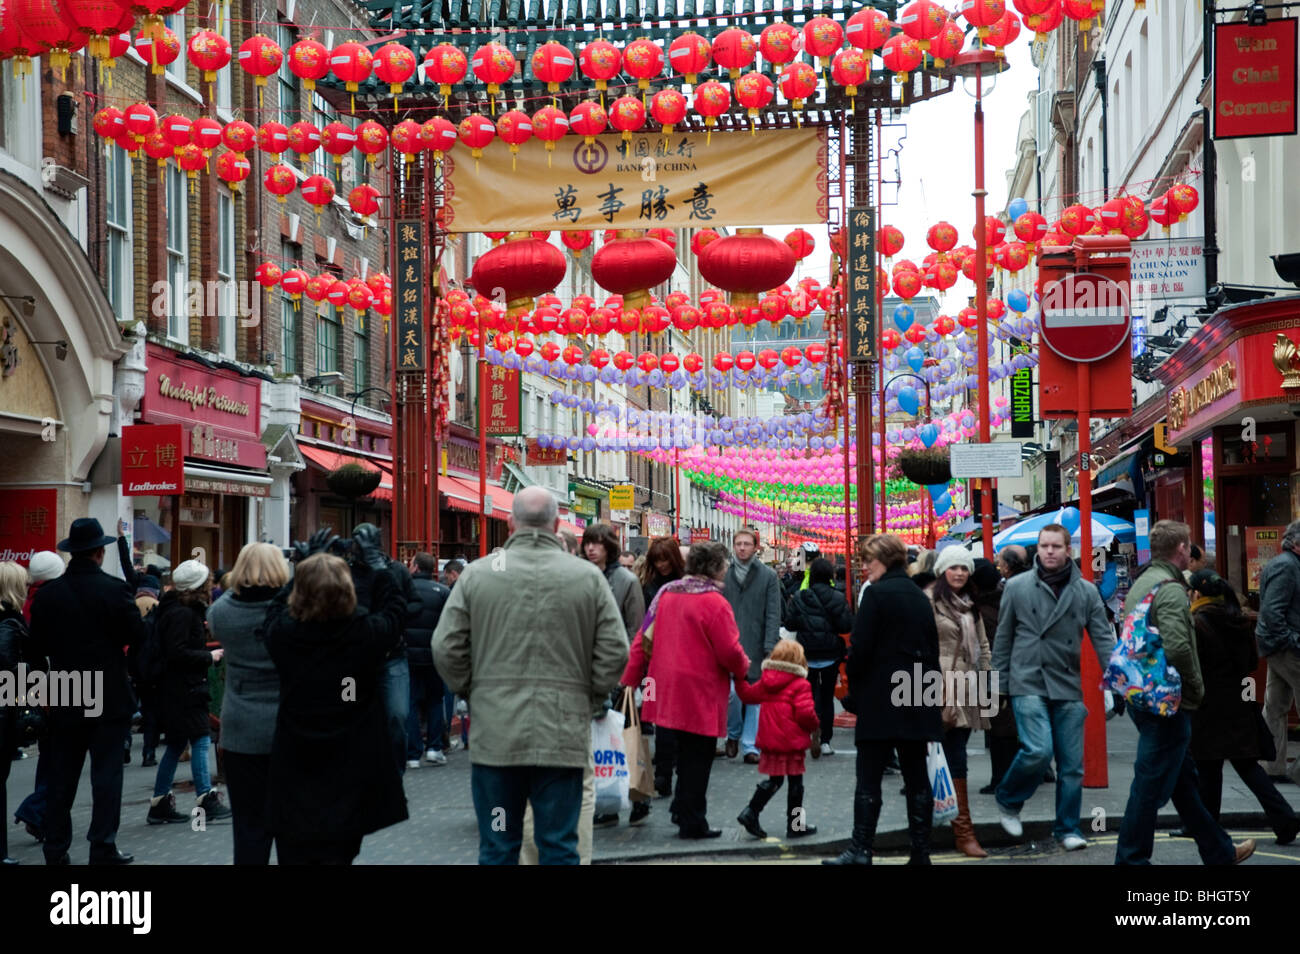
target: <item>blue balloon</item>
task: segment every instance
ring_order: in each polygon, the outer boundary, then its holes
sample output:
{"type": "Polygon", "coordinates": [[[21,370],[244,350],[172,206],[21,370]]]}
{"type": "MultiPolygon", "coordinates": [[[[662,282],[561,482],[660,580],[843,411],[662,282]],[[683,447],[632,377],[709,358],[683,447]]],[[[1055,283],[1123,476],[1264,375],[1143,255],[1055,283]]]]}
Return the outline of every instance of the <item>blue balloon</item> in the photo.
{"type": "Polygon", "coordinates": [[[898,403],[901,409],[906,413],[910,415],[914,415],[918,412],[919,406],[919,397],[915,388],[909,385],[907,385],[899,389],[898,394],[898,403]]]}
{"type": "Polygon", "coordinates": [[[934,499],[934,511],[937,516],[943,516],[951,509],[952,503],[950,493],[946,492],[934,499]]]}
{"type": "Polygon", "coordinates": [[[1008,308],[1015,313],[1022,314],[1029,308],[1029,297],[1022,289],[1014,289],[1007,293],[1005,301],[1008,308]]]}
{"type": "Polygon", "coordinates": [[[914,372],[919,372],[924,364],[925,354],[918,346],[914,346],[906,352],[905,357],[908,364],[914,372]]]}
{"type": "Polygon", "coordinates": [[[915,320],[915,313],[913,308],[905,304],[900,304],[895,307],[893,314],[893,319],[896,326],[900,332],[905,332],[911,327],[915,320]]]}
{"type": "Polygon", "coordinates": [[[1017,197],[1012,199],[1008,205],[1007,211],[1010,219],[1013,222],[1028,211],[1028,203],[1022,197],[1017,197]]]}
{"type": "Polygon", "coordinates": [[[917,429],[918,436],[927,448],[933,447],[940,435],[939,427],[932,423],[928,423],[917,429]]]}

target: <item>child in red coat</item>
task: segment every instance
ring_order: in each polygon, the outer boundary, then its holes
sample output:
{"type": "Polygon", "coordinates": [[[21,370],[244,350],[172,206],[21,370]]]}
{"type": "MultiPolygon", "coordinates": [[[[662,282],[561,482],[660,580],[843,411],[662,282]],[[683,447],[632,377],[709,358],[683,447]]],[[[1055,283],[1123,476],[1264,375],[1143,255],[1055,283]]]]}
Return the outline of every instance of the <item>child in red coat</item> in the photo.
{"type": "Polygon", "coordinates": [[[736,819],[753,837],[766,838],[766,833],[758,824],[759,814],[788,776],[790,781],[787,798],[787,838],[815,834],[817,827],[806,824],[802,807],[804,790],[803,781],[805,752],[811,744],[810,733],[819,727],[803,646],[792,640],[781,640],[762,664],[762,677],[756,685],[737,680],[736,691],[743,703],[761,705],[757,741],[761,754],[758,770],[769,778],[759,783],[750,802],[736,819]]]}

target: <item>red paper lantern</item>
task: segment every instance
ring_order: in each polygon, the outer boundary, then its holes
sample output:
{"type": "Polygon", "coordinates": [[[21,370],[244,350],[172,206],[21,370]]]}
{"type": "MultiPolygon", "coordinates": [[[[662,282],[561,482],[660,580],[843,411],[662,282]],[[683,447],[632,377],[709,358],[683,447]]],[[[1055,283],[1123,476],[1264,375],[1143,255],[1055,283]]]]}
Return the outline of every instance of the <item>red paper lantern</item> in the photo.
{"type": "Polygon", "coordinates": [[[952,333],[956,327],[955,321],[950,317],[946,315],[940,315],[934,321],[932,326],[936,332],[941,336],[946,336],[952,333]]]}
{"type": "Polygon", "coordinates": [[[531,119],[526,113],[516,110],[511,110],[502,114],[496,121],[496,128],[497,134],[507,145],[512,155],[517,155],[522,144],[532,137],[532,124],[531,119]]]}
{"type": "Polygon", "coordinates": [[[880,227],[877,234],[877,241],[884,254],[884,258],[891,258],[903,249],[905,242],[905,238],[901,230],[891,225],[885,225],[880,227]]]}
{"type": "Polygon", "coordinates": [[[1049,33],[1059,27],[1064,20],[1065,12],[1061,0],[1016,0],[1016,5],[1024,17],[1025,27],[1035,31],[1035,42],[1046,42],[1049,33]],[[1037,9],[1041,9],[1042,13],[1028,13],[1025,8],[1031,4],[1037,9]]]}
{"type": "Polygon", "coordinates": [[[593,81],[596,89],[603,92],[607,87],[607,82],[620,72],[622,64],[622,55],[619,49],[611,43],[603,39],[598,39],[582,48],[579,55],[579,65],[584,76],[593,81]]]}
{"type": "Polygon", "coordinates": [[[1034,211],[1027,211],[1016,219],[1013,225],[1014,232],[1018,238],[1027,243],[1036,242],[1047,233],[1047,221],[1042,215],[1034,211]]]}
{"type": "Polygon", "coordinates": [[[307,274],[300,268],[291,268],[284,271],[280,279],[280,285],[283,291],[289,294],[292,300],[298,300],[305,291],[309,280],[307,274]]]}
{"type": "Polygon", "coordinates": [[[373,120],[366,120],[355,129],[356,141],[356,148],[366,156],[369,163],[373,165],[377,156],[388,148],[389,138],[388,131],[380,124],[373,120]]]}
{"type": "Polygon", "coordinates": [[[629,351],[619,351],[613,357],[613,363],[616,368],[621,371],[627,371],[636,365],[636,358],[629,351]]]}
{"type": "Polygon", "coordinates": [[[279,203],[283,204],[287,195],[293,192],[297,184],[296,176],[291,168],[280,164],[274,164],[267,169],[264,175],[264,183],[266,190],[276,196],[279,203]]]}
{"type": "MultiPolygon", "coordinates": [[[[62,15],[70,25],[87,37],[85,44],[91,56],[101,60],[108,58],[110,39],[123,30],[124,10],[116,0],[61,0],[57,6],[62,8],[62,15]]],[[[0,14],[0,19],[5,19],[4,14],[0,14]]],[[[132,25],[127,23],[127,30],[132,25]]]]}
{"type": "Polygon", "coordinates": [[[760,300],[758,308],[763,318],[765,318],[773,325],[779,324],[788,313],[787,300],[784,294],[770,294],[765,296],[760,300]]]}
{"type": "Polygon", "coordinates": [[[178,154],[181,147],[191,142],[190,134],[192,123],[188,117],[176,113],[163,117],[160,126],[164,139],[172,146],[174,151],[178,154]]]}
{"type": "Polygon", "coordinates": [[[372,216],[378,213],[379,209],[378,199],[380,195],[379,190],[368,184],[362,184],[355,187],[349,192],[348,201],[351,210],[361,216],[372,216]]]}
{"type": "Polygon", "coordinates": [[[754,353],[748,350],[742,350],[734,355],[734,367],[743,372],[747,373],[753,370],[757,363],[757,359],[754,353]]]}
{"type": "Polygon", "coordinates": [[[1181,183],[1173,186],[1167,192],[1169,205],[1178,212],[1180,222],[1185,220],[1190,213],[1199,205],[1199,194],[1196,188],[1186,183],[1181,183]]]}
{"type": "Polygon", "coordinates": [[[904,334],[905,340],[915,345],[919,345],[926,340],[927,332],[919,325],[914,323],[904,334]]]}
{"type": "MultiPolygon", "coordinates": [[[[1004,224],[995,216],[985,216],[984,230],[985,243],[987,247],[994,247],[1003,241],[1006,229],[1004,224]]],[[[972,235],[978,240],[978,234],[974,229],[972,235]]]]}
{"type": "Polygon", "coordinates": [[[422,124],[419,138],[424,148],[434,153],[436,159],[441,160],[444,154],[452,149],[458,141],[458,134],[455,125],[442,116],[436,116],[422,124]]]}
{"type": "Polygon", "coordinates": [[[450,95],[452,85],[461,82],[468,72],[468,59],[463,51],[449,42],[433,46],[424,56],[424,65],[428,79],[439,84],[439,93],[444,97],[450,95]]]}
{"type": "MultiPolygon", "coordinates": [[[[985,40],[991,28],[1002,18],[1006,11],[1004,0],[962,0],[960,12],[970,25],[976,28],[981,41],[985,40]]],[[[1091,0],[1084,0],[1090,4],[1091,0]]]]}
{"type": "Polygon", "coordinates": [[[348,284],[340,279],[334,279],[329,276],[325,276],[329,281],[325,296],[332,306],[342,308],[347,302],[347,298],[350,290],[348,284]]]}
{"type": "Polygon", "coordinates": [[[651,100],[650,112],[656,121],[660,123],[665,137],[669,136],[672,132],[674,127],[684,121],[688,104],[684,95],[676,89],[664,89],[655,93],[651,100]]]}
{"type": "MultiPolygon", "coordinates": [[[[276,264],[271,262],[265,262],[258,265],[254,273],[254,277],[264,288],[269,289],[275,287],[280,281],[283,273],[281,268],[276,264]]],[[[223,155],[232,155],[227,153],[223,155]]]]}
{"type": "Polygon", "coordinates": [[[607,291],[623,295],[626,307],[638,308],[650,303],[649,289],[668,280],[676,267],[676,256],[672,249],[661,241],[642,235],[635,230],[619,230],[614,239],[604,244],[594,255],[591,266],[592,275],[597,284],[607,291]]]}
{"type": "Polygon", "coordinates": [[[894,276],[892,286],[895,293],[906,302],[910,302],[922,288],[922,276],[916,271],[904,270],[899,272],[894,276]]]}
{"type": "MultiPolygon", "coordinates": [[[[570,121],[564,111],[554,106],[549,105],[543,107],[533,114],[531,121],[534,135],[543,142],[548,153],[553,152],[555,148],[555,144],[569,132],[570,121]]],[[[548,166],[551,159],[548,154],[548,166]]]]}
{"type": "Polygon", "coordinates": [[[65,0],[10,0],[6,5],[19,31],[31,42],[44,47],[51,65],[62,77],[71,60],[71,54],[83,48],[87,41],[87,32],[73,19],[65,5],[65,0]]]}
{"type": "Polygon", "coordinates": [[[944,254],[956,246],[959,235],[957,229],[946,221],[942,221],[932,226],[927,232],[927,241],[930,247],[939,253],[939,259],[943,258],[944,254]]]}
{"type": "Polygon", "coordinates": [[[783,67],[794,61],[798,55],[800,46],[800,31],[791,24],[781,21],[766,26],[761,33],[758,41],[760,53],[765,61],[776,67],[776,72],[779,76],[783,67]]]}
{"type": "Polygon", "coordinates": [[[374,299],[371,289],[359,278],[355,278],[347,282],[348,290],[345,302],[359,314],[370,308],[374,299]]]}
{"type": "Polygon", "coordinates": [[[640,38],[632,41],[625,46],[622,55],[623,71],[636,80],[638,88],[643,91],[649,88],[650,81],[663,75],[664,55],[662,48],[650,39],[640,38]]]}
{"type": "Polygon", "coordinates": [[[1063,7],[1064,16],[1078,22],[1079,33],[1087,35],[1091,30],[1093,19],[1097,11],[1092,0],[1064,0],[1063,7]]]}
{"type": "Polygon", "coordinates": [[[796,318],[796,322],[800,323],[815,309],[818,304],[815,291],[810,292],[806,286],[801,285],[798,289],[791,293],[786,299],[787,308],[790,314],[796,318]]]}
{"type": "Polygon", "coordinates": [[[919,43],[923,51],[928,51],[931,43],[942,31],[948,17],[948,12],[932,0],[914,0],[900,12],[898,22],[902,32],[919,43]]]}
{"type": "Polygon", "coordinates": [[[758,117],[759,111],[771,103],[775,93],[774,83],[765,74],[758,72],[748,72],[735,81],[736,101],[747,109],[747,114],[752,120],[758,117]]]}
{"type": "MultiPolygon", "coordinates": [[[[705,228],[697,230],[693,235],[690,242],[690,247],[693,254],[699,256],[707,245],[720,238],[719,233],[712,229],[705,228]]],[[[704,295],[702,295],[700,300],[704,301],[704,295]]]]}
{"type": "Polygon", "coordinates": [[[257,136],[258,149],[276,158],[288,148],[288,130],[283,124],[275,121],[268,121],[258,128],[257,136]]]}
{"type": "Polygon", "coordinates": [[[827,349],[826,345],[819,342],[815,342],[807,346],[804,350],[804,357],[812,364],[820,364],[826,359],[827,353],[827,349]]]}
{"type": "Polygon", "coordinates": [[[0,0],[0,60],[10,58],[14,59],[14,72],[17,77],[29,75],[31,71],[31,58],[45,53],[49,47],[24,33],[11,9],[14,0],[0,0]]]}
{"type": "Polygon", "coordinates": [[[275,42],[265,35],[258,33],[246,40],[240,45],[237,56],[237,60],[241,69],[255,78],[255,85],[260,88],[267,84],[267,78],[277,72],[283,60],[283,52],[275,42]]]}
{"type": "Polygon", "coordinates": [[[388,84],[390,93],[394,96],[394,106],[396,109],[396,97],[402,90],[404,83],[414,75],[417,65],[415,54],[407,47],[397,42],[388,42],[375,51],[372,66],[374,74],[380,82],[388,84]]]}
{"type": "Polygon", "coordinates": [[[659,359],[659,369],[665,373],[670,375],[678,370],[681,366],[681,361],[677,356],[671,353],[663,354],[659,359]]]}
{"type": "Polygon", "coordinates": [[[367,47],[357,42],[346,42],[335,47],[330,54],[330,68],[337,79],[345,84],[345,89],[350,93],[355,93],[361,83],[365,82],[371,75],[373,63],[373,56],[367,47]]]}
{"type": "Polygon", "coordinates": [[[698,327],[701,320],[700,310],[689,304],[683,304],[674,308],[671,314],[673,324],[678,330],[688,333],[698,327]]]}
{"type": "Polygon", "coordinates": [[[918,42],[903,34],[896,34],[886,41],[881,51],[882,60],[886,68],[895,74],[903,84],[907,83],[909,73],[921,65],[924,55],[918,42]]]}
{"type": "Polygon", "coordinates": [[[322,175],[313,175],[306,178],[302,183],[300,191],[305,201],[317,207],[317,213],[332,201],[335,195],[335,188],[331,179],[322,175]]]}
{"type": "Polygon", "coordinates": [[[476,159],[480,158],[483,150],[492,142],[496,135],[496,129],[491,120],[478,113],[474,113],[463,119],[458,126],[458,133],[460,140],[470,147],[472,157],[476,159]]]}
{"type": "Polygon", "coordinates": [[[962,50],[965,40],[965,36],[960,26],[952,20],[948,19],[939,33],[930,42],[930,47],[929,51],[937,68],[944,68],[947,62],[957,56],[962,50]]]}
{"type": "Polygon", "coordinates": [[[135,37],[133,44],[135,51],[151,68],[153,75],[163,75],[166,66],[176,61],[181,51],[181,42],[172,30],[164,28],[161,35],[156,39],[142,32],[135,37]]]}
{"type": "Polygon", "coordinates": [[[218,178],[227,183],[232,192],[240,192],[240,183],[248,178],[251,173],[251,164],[247,157],[241,153],[225,151],[219,155],[216,162],[216,171],[218,178]]]}
{"type": "Polygon", "coordinates": [[[804,46],[810,56],[817,56],[820,60],[823,70],[828,66],[831,58],[844,44],[844,29],[835,21],[823,15],[808,20],[803,26],[804,46]]]}
{"type": "Polygon", "coordinates": [[[473,268],[471,283],[480,294],[492,293],[494,299],[503,294],[507,304],[507,315],[515,315],[533,308],[536,296],[553,290],[564,277],[567,266],[563,253],[547,242],[536,239],[525,233],[514,233],[504,242],[478,258],[473,268]]]}
{"type": "Polygon", "coordinates": [[[697,33],[692,31],[683,34],[674,39],[669,46],[668,61],[674,71],[684,75],[686,83],[694,86],[700,73],[707,69],[710,60],[711,50],[709,42],[697,33]]]}
{"type": "Polygon", "coordinates": [[[694,97],[694,108],[696,112],[705,117],[705,123],[711,134],[711,129],[716,123],[716,118],[729,109],[731,97],[727,87],[716,81],[708,81],[696,87],[694,97]]]}
{"type": "Polygon", "coordinates": [[[1011,44],[1019,35],[1021,28],[1020,20],[1013,12],[1007,11],[990,29],[988,35],[984,41],[986,45],[992,47],[996,50],[999,57],[1003,57],[1005,47],[1011,44]]]}
{"type": "Polygon", "coordinates": [[[815,247],[815,241],[812,235],[804,229],[795,229],[785,236],[784,241],[792,250],[797,260],[802,260],[812,253],[815,247]]]}
{"type": "Polygon", "coordinates": [[[735,233],[710,243],[698,257],[700,273],[711,284],[729,292],[732,305],[758,305],[758,295],[786,281],[793,274],[796,261],[794,252],[789,246],[756,228],[739,228],[735,233]]]}
{"type": "Polygon", "coordinates": [[[704,364],[704,360],[702,356],[695,352],[691,352],[682,358],[682,367],[687,373],[694,374],[703,370],[704,364]]]}
{"type": "Polygon", "coordinates": [[[874,51],[880,49],[889,37],[892,25],[886,14],[877,9],[867,8],[852,15],[846,23],[845,36],[851,46],[864,51],[874,51]]]}
{"type": "Polygon", "coordinates": [[[97,111],[93,118],[93,127],[98,135],[102,138],[114,140],[126,132],[125,118],[123,113],[114,107],[109,106],[97,111]]]}
{"type": "Polygon", "coordinates": [[[547,84],[548,91],[554,93],[558,91],[561,84],[568,81],[575,71],[577,63],[575,55],[569,48],[553,40],[540,45],[533,53],[530,63],[533,74],[538,80],[547,84]]]}
{"type": "Polygon", "coordinates": [[[287,132],[287,143],[289,148],[300,156],[305,158],[315,152],[320,146],[322,142],[322,135],[319,129],[312,123],[305,121],[299,121],[290,126],[287,132]]]}
{"type": "Polygon", "coordinates": [[[1029,247],[1026,243],[1019,241],[1007,242],[1003,267],[1013,273],[1018,272],[1027,266],[1031,257],[1029,247]]]}
{"type": "Polygon", "coordinates": [[[716,370],[725,374],[735,365],[735,359],[727,352],[719,352],[714,355],[713,365],[716,370]]]}
{"type": "Polygon", "coordinates": [[[626,337],[636,334],[640,330],[641,318],[640,311],[635,308],[619,308],[614,318],[613,327],[620,334],[626,337]]]}
{"type": "Polygon", "coordinates": [[[323,44],[312,37],[298,41],[291,45],[287,52],[289,70],[302,81],[304,89],[310,92],[314,91],[316,82],[326,77],[330,70],[330,52],[323,44]]]}
{"type": "Polygon", "coordinates": [[[583,136],[585,144],[590,145],[594,144],[595,137],[603,133],[608,123],[608,114],[604,108],[598,101],[589,100],[578,104],[569,115],[570,128],[575,134],[583,136]]]}
{"type": "Polygon", "coordinates": [[[1058,225],[1059,229],[1067,235],[1072,236],[1085,234],[1091,230],[1095,224],[1096,220],[1093,210],[1084,204],[1074,204],[1063,210],[1058,225]]]}
{"type": "Polygon", "coordinates": [[[640,99],[634,96],[624,96],[615,100],[611,105],[609,111],[609,123],[617,130],[621,131],[623,140],[627,142],[631,140],[632,133],[638,131],[644,126],[646,117],[646,110],[640,99]]]}
{"type": "Polygon", "coordinates": [[[893,328],[887,328],[882,331],[880,339],[882,347],[890,351],[897,349],[902,343],[902,339],[900,333],[893,328]]]}
{"type": "Polygon", "coordinates": [[[818,77],[816,71],[808,64],[798,60],[784,70],[780,82],[782,95],[789,101],[794,109],[799,110],[803,108],[805,101],[815,95],[818,85],[818,77]]]}
{"type": "Polygon", "coordinates": [[[211,152],[222,143],[223,127],[221,123],[214,119],[204,116],[193,121],[190,128],[190,136],[191,142],[203,150],[206,156],[210,156],[211,152]]]}
{"type": "Polygon", "coordinates": [[[729,76],[733,81],[739,77],[741,71],[748,69],[754,61],[757,50],[757,44],[750,33],[738,27],[730,27],[717,35],[713,40],[711,51],[714,62],[729,71],[729,76]]]}
{"type": "Polygon", "coordinates": [[[834,82],[844,87],[846,94],[852,100],[856,95],[858,86],[866,80],[870,70],[870,61],[867,55],[856,49],[850,48],[836,52],[831,65],[831,76],[834,82]]]}
{"type": "Polygon", "coordinates": [[[212,30],[204,29],[198,31],[191,36],[187,44],[188,57],[191,63],[202,72],[204,81],[208,83],[214,83],[217,77],[217,71],[226,68],[231,61],[232,53],[230,42],[222,35],[212,30]]]}
{"type": "Polygon", "coordinates": [[[595,234],[590,230],[566,230],[561,232],[561,241],[564,246],[571,251],[575,258],[580,257],[581,252],[592,244],[595,234]]]}
{"type": "Polygon", "coordinates": [[[178,167],[186,172],[188,180],[196,180],[198,171],[204,169],[207,163],[207,158],[199,147],[192,143],[188,142],[176,150],[176,159],[178,167]]]}

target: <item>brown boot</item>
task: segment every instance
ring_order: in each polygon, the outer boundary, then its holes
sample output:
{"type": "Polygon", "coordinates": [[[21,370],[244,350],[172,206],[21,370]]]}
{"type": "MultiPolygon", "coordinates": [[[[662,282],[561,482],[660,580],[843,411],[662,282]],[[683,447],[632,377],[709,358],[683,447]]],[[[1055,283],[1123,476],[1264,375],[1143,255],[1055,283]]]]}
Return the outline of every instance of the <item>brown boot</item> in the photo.
{"type": "Polygon", "coordinates": [[[954,784],[958,805],[958,815],[951,823],[956,851],[974,858],[984,858],[989,857],[977,841],[969,810],[966,779],[955,779],[954,784]]]}

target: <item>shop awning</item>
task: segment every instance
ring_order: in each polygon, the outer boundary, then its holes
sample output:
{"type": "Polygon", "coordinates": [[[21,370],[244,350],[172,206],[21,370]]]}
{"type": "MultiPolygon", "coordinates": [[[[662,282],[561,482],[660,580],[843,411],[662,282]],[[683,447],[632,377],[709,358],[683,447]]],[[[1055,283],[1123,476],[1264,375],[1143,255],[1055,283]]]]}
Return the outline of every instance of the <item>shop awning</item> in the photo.
{"type": "Polygon", "coordinates": [[[250,497],[269,497],[272,479],[268,474],[197,465],[187,461],[184,466],[184,472],[186,479],[186,491],[190,493],[209,493],[232,494],[250,497]]]}
{"type": "Polygon", "coordinates": [[[368,470],[377,471],[381,474],[380,484],[370,496],[390,502],[393,498],[393,476],[391,470],[380,463],[373,460],[299,443],[297,448],[313,465],[326,472],[334,471],[344,464],[355,463],[368,470]]]}
{"type": "MultiPolygon", "coordinates": [[[[481,507],[478,482],[471,478],[465,478],[452,475],[439,475],[438,480],[438,491],[447,497],[447,506],[453,509],[474,513],[481,513],[481,507]]],[[[504,520],[510,512],[513,502],[513,494],[495,485],[488,484],[486,490],[492,505],[488,515],[492,518],[504,520]]]]}

